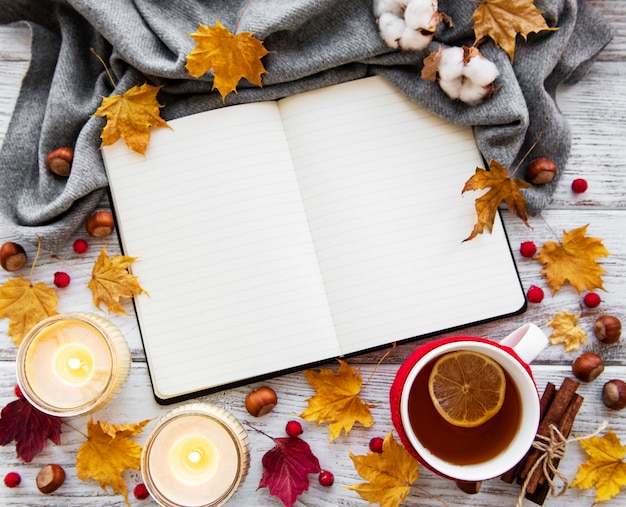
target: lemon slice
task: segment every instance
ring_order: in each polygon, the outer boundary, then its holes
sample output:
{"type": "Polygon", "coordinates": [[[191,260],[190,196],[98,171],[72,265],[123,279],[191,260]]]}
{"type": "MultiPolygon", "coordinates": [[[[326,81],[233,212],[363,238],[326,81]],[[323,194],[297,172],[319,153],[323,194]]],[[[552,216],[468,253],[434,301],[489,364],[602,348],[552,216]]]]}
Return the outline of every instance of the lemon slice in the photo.
{"type": "Polygon", "coordinates": [[[455,426],[466,427],[476,427],[491,419],[502,407],[505,396],[506,381],[503,369],[498,363],[486,355],[472,351],[465,350],[446,353],[436,361],[429,377],[428,389],[431,399],[438,413],[447,421],[455,426]]]}

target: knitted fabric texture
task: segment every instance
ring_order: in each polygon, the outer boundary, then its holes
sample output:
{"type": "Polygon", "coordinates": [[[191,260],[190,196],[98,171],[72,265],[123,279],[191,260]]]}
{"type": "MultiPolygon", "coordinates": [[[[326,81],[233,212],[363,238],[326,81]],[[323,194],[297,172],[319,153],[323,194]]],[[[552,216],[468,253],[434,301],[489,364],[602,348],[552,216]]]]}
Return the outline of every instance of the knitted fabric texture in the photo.
{"type": "MultiPolygon", "coordinates": [[[[538,0],[534,3],[542,11],[548,25],[559,29],[517,38],[514,62],[490,40],[480,46],[481,52],[499,67],[498,93],[480,105],[472,106],[448,98],[436,83],[420,79],[424,58],[442,44],[459,46],[474,44],[472,13],[478,4],[471,0],[439,1],[439,9],[453,19],[454,26],[440,25],[434,41],[424,51],[412,52],[391,49],[380,38],[371,0],[176,0],[112,0],[0,0],[0,23],[25,22],[32,32],[32,56],[0,154],[0,217],[14,238],[35,243],[40,236],[44,248],[55,253],[68,240],[103,197],[108,185],[99,146],[105,119],[92,116],[104,97],[146,83],[163,86],[158,96],[165,121],[230,104],[274,99],[378,73],[384,76],[415,102],[454,123],[473,125],[478,146],[487,163],[493,159],[511,168],[543,133],[532,155],[552,158],[560,168],[566,166],[571,142],[567,123],[554,101],[558,84],[578,82],[614,33],[609,24],[582,0],[538,0]],[[242,81],[237,92],[228,95],[224,104],[214,85],[211,71],[198,79],[189,76],[185,68],[186,57],[196,44],[189,35],[201,24],[214,25],[217,19],[230,30],[253,32],[270,52],[263,60],[266,70],[261,88],[242,81]],[[61,145],[76,149],[71,175],[67,179],[50,173],[45,166],[46,154],[61,145]],[[116,91],[90,47],[107,62],[117,83],[116,91]]],[[[525,191],[528,213],[535,214],[546,206],[559,179],[525,191]]],[[[469,167],[468,179],[476,168],[469,167]]]]}

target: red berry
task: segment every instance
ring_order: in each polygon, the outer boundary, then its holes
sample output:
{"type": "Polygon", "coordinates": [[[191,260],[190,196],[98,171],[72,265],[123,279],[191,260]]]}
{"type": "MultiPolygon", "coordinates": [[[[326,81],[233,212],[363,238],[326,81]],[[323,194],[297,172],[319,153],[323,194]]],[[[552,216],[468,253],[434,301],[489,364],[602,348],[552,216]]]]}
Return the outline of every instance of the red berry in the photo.
{"type": "Polygon", "coordinates": [[[87,241],[83,239],[78,239],[74,241],[73,246],[75,253],[80,254],[86,253],[88,250],[89,246],[87,241]]]}
{"type": "Polygon", "coordinates": [[[601,299],[599,295],[595,293],[591,292],[585,295],[583,301],[586,306],[590,308],[594,308],[598,306],[601,302],[601,299]]]}
{"type": "Polygon", "coordinates": [[[23,394],[20,387],[16,384],[14,388],[14,393],[16,397],[20,398],[24,398],[23,394]]]}
{"type": "Polygon", "coordinates": [[[145,484],[141,483],[140,483],[135,486],[134,491],[134,495],[137,500],[143,500],[147,498],[148,498],[149,494],[145,484]]]}
{"type": "Polygon", "coordinates": [[[578,179],[573,180],[571,187],[573,192],[576,193],[583,193],[587,190],[588,186],[588,184],[586,180],[581,178],[576,178],[578,179]]]}
{"type": "Polygon", "coordinates": [[[63,288],[67,287],[70,283],[70,277],[67,273],[63,272],[55,272],[54,275],[54,285],[59,288],[63,288]]]}
{"type": "Polygon", "coordinates": [[[299,422],[295,420],[291,420],[286,424],[286,428],[285,429],[288,436],[293,437],[299,436],[299,435],[303,433],[303,429],[300,423],[301,422],[299,422]]]}
{"type": "Polygon", "coordinates": [[[372,452],[381,453],[383,449],[383,442],[384,442],[383,438],[379,437],[375,437],[371,439],[369,443],[369,447],[372,452]]]}
{"type": "Polygon", "coordinates": [[[9,488],[14,488],[18,486],[21,482],[21,477],[19,473],[15,472],[10,472],[5,475],[4,480],[5,485],[9,488]]]}
{"type": "Polygon", "coordinates": [[[520,244],[520,252],[523,257],[525,257],[530,258],[534,256],[537,251],[537,248],[534,242],[530,241],[525,241],[520,244]]]}
{"type": "Polygon", "coordinates": [[[530,302],[535,303],[539,303],[543,300],[544,296],[544,291],[539,287],[532,285],[528,289],[527,293],[527,297],[530,302]]]}
{"type": "Polygon", "coordinates": [[[322,486],[329,487],[333,485],[334,481],[334,475],[329,471],[325,471],[325,470],[319,473],[319,482],[322,486]]]}

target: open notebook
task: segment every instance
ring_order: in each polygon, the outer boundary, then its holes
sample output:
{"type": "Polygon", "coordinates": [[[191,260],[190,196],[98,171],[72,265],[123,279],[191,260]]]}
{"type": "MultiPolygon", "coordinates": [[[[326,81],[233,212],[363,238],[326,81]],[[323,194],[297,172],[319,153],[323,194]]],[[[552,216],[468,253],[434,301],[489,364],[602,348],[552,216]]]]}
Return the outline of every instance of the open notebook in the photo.
{"type": "Polygon", "coordinates": [[[469,127],[451,124],[418,107],[381,77],[370,77],[274,101],[231,106],[170,121],[171,129],[153,129],[146,157],[135,154],[121,141],[103,149],[124,254],[140,257],[133,265],[133,272],[150,295],[137,297],[135,303],[155,396],[162,404],[387,344],[521,312],[526,301],[499,215],[492,231],[465,242],[475,224],[474,194],[460,192],[477,166],[484,167],[469,127]]]}

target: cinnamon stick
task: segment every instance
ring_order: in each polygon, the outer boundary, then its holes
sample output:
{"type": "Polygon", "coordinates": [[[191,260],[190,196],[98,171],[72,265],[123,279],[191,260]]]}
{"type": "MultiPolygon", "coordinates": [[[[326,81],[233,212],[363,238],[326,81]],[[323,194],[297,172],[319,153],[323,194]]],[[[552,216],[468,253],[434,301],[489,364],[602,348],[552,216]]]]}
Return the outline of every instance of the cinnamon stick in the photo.
{"type": "MultiPolygon", "coordinates": [[[[550,432],[550,425],[554,425],[558,427],[559,422],[575,394],[575,392],[580,385],[579,382],[570,378],[565,378],[555,395],[549,408],[540,423],[536,434],[548,437],[550,432]]],[[[524,481],[528,473],[540,455],[540,451],[533,447],[528,453],[523,464],[518,472],[518,480],[524,481]]]]}
{"type": "MultiPolygon", "coordinates": [[[[552,383],[548,381],[540,400],[540,419],[543,419],[549,408],[556,392],[556,386],[552,383]]],[[[525,457],[515,466],[501,476],[501,480],[507,483],[511,484],[518,475],[520,469],[523,467],[528,455],[528,452],[525,457]]]]}

